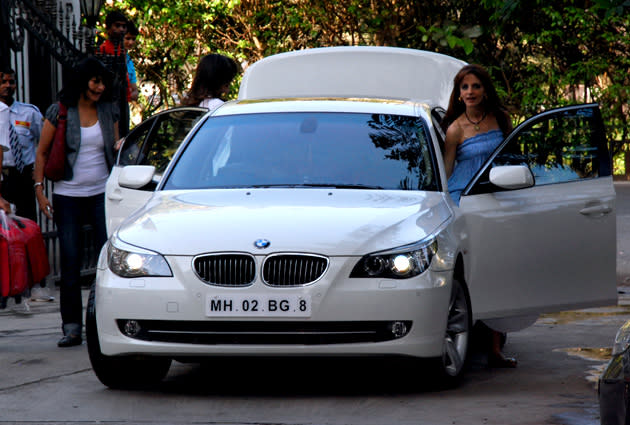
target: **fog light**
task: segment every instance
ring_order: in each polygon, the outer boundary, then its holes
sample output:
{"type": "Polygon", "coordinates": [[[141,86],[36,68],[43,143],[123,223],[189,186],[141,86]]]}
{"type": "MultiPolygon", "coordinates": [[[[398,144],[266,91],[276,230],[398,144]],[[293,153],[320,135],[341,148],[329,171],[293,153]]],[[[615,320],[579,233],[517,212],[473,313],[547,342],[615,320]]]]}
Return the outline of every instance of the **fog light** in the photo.
{"type": "Polygon", "coordinates": [[[137,321],[133,320],[127,320],[123,328],[123,330],[124,334],[130,337],[135,337],[139,334],[141,330],[141,326],[140,325],[137,321]]]}
{"type": "Polygon", "coordinates": [[[395,321],[397,322],[392,322],[390,326],[391,328],[392,335],[396,338],[398,338],[402,337],[406,335],[408,331],[407,326],[405,323],[400,321],[395,321]]]}

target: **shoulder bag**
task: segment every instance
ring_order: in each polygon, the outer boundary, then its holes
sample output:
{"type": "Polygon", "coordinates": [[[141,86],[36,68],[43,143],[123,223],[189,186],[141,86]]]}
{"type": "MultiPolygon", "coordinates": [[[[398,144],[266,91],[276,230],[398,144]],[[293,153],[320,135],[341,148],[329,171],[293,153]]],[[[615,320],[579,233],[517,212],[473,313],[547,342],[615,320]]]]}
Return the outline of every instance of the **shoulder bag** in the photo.
{"type": "Polygon", "coordinates": [[[44,167],[44,176],[49,180],[55,182],[63,179],[65,170],[66,152],[66,141],[67,115],[67,110],[66,106],[59,102],[59,109],[56,128],[49,154],[44,167]]]}

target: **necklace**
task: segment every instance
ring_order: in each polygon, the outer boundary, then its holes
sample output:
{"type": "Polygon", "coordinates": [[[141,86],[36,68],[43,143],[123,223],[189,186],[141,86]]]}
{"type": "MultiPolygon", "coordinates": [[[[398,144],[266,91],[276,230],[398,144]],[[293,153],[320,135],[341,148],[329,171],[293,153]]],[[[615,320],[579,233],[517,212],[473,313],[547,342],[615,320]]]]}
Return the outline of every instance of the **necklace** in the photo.
{"type": "Polygon", "coordinates": [[[472,124],[473,124],[475,130],[479,132],[480,128],[479,124],[484,120],[486,116],[486,114],[485,110],[481,118],[476,122],[475,122],[472,120],[470,118],[467,113],[467,111],[465,111],[465,115],[468,121],[472,124]]]}

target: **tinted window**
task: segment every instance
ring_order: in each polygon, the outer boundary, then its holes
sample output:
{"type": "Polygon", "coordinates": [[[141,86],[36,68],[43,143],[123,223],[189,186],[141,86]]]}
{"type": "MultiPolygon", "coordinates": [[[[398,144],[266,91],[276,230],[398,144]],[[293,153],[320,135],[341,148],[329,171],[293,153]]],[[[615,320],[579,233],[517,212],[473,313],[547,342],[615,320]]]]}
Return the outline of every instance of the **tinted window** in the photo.
{"type": "Polygon", "coordinates": [[[329,186],[379,188],[401,190],[438,190],[433,152],[423,122],[416,117],[364,114],[318,113],[269,113],[209,118],[186,148],[165,183],[164,189],[270,186],[329,186]]]}
{"type": "Polygon", "coordinates": [[[200,110],[181,110],[179,111],[174,111],[158,116],[156,126],[151,133],[150,138],[143,147],[137,163],[139,165],[152,165],[156,167],[156,173],[160,174],[165,170],[177,149],[186,136],[198,120],[206,111],[200,110]]]}
{"type": "Polygon", "coordinates": [[[536,122],[518,133],[518,137],[512,140],[507,148],[492,163],[496,165],[509,164],[527,164],[535,177],[536,185],[542,185],[565,182],[610,175],[609,158],[597,108],[581,108],[554,114],[536,122]]]}
{"type": "Polygon", "coordinates": [[[152,127],[155,122],[155,117],[144,121],[132,130],[126,137],[119,156],[119,165],[133,165],[137,164],[139,155],[142,149],[143,144],[152,127]]]}

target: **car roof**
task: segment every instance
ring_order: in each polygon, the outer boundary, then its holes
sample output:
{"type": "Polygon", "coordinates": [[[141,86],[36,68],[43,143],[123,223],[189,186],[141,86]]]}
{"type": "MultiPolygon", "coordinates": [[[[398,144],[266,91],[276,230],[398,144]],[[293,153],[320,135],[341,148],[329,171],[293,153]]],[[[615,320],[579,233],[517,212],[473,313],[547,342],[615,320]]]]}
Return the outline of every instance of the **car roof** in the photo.
{"type": "Polygon", "coordinates": [[[388,99],[411,99],[446,108],[452,88],[454,75],[467,63],[458,59],[442,54],[414,49],[376,46],[342,46],[308,49],[277,54],[262,59],[248,67],[243,76],[238,95],[238,100],[253,99],[303,97],[369,98],[388,99]]]}

